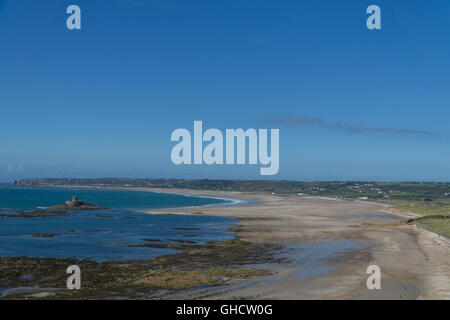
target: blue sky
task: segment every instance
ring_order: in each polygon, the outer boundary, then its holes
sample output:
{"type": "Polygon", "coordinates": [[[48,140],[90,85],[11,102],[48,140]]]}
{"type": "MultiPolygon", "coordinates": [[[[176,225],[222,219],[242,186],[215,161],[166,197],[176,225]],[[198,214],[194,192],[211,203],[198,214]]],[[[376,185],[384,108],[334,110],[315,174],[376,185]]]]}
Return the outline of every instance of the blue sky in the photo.
{"type": "Polygon", "coordinates": [[[28,177],[143,177],[260,179],[259,166],[174,166],[170,159],[170,133],[178,127],[192,130],[193,120],[202,120],[205,128],[280,128],[280,170],[275,179],[322,180],[425,180],[450,181],[450,2],[446,0],[386,1],[376,0],[280,1],[220,0],[216,1],[86,0],[0,0],[0,182],[28,177]],[[80,5],[82,12],[82,31],[69,31],[66,27],[66,7],[72,4],[80,5]],[[366,8],[373,3],[381,7],[382,29],[370,31],[366,26],[366,8]]]}

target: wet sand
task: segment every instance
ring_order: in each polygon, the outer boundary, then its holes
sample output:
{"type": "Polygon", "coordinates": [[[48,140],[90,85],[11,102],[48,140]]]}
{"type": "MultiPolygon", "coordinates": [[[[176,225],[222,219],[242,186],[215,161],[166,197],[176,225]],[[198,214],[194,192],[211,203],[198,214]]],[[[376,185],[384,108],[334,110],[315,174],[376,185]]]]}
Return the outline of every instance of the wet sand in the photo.
{"type": "Polygon", "coordinates": [[[387,205],[370,202],[338,200],[329,198],[289,195],[256,194],[250,193],[201,191],[180,189],[145,189],[151,191],[239,199],[251,201],[237,205],[158,210],[149,213],[200,214],[240,218],[240,223],[234,228],[238,238],[258,244],[280,245],[282,249],[278,253],[286,262],[258,265],[272,272],[272,276],[247,279],[225,286],[176,292],[166,298],[227,299],[450,299],[450,241],[430,231],[411,225],[389,228],[378,225],[390,224],[398,218],[409,218],[399,213],[393,213],[387,205]],[[381,290],[368,290],[366,283],[369,276],[366,272],[368,265],[378,265],[381,270],[381,290]],[[376,226],[362,228],[361,223],[369,223],[376,226]]]}

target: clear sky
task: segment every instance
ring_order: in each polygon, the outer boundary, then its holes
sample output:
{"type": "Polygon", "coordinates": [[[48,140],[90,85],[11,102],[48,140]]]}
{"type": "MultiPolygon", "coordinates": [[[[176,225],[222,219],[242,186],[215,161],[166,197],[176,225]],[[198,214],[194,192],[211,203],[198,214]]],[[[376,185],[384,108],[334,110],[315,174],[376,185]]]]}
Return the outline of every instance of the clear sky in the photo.
{"type": "Polygon", "coordinates": [[[163,177],[186,178],[261,178],[258,166],[176,166],[170,161],[171,133],[176,128],[192,129],[194,120],[202,120],[205,128],[280,128],[280,169],[276,179],[321,180],[450,180],[450,0],[370,0],[297,0],[293,1],[241,0],[190,1],[184,0],[0,0],[0,182],[28,177],[163,177]],[[72,4],[80,5],[82,13],[82,30],[70,31],[66,28],[66,7],[72,4]],[[367,30],[365,9],[372,4],[381,6],[382,30],[367,30]]]}

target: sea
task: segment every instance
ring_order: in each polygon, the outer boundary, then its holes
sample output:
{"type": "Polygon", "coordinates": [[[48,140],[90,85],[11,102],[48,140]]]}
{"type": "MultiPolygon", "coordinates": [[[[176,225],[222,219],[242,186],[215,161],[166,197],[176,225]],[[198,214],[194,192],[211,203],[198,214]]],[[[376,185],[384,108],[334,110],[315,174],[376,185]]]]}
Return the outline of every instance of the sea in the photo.
{"type": "Polygon", "coordinates": [[[150,214],[141,211],[146,210],[156,210],[166,208],[195,207],[200,211],[202,206],[212,206],[232,204],[233,200],[204,197],[199,197],[133,190],[110,190],[63,188],[31,188],[0,184],[0,257],[17,257],[66,258],[87,259],[99,262],[112,260],[116,261],[139,260],[177,252],[173,249],[141,247],[144,243],[161,244],[181,244],[185,245],[202,244],[213,241],[229,240],[234,238],[233,232],[227,229],[238,221],[232,218],[197,215],[150,214]],[[75,194],[80,201],[108,208],[104,210],[84,211],[71,211],[70,215],[50,217],[9,217],[22,211],[41,209],[70,200],[75,194]]]}

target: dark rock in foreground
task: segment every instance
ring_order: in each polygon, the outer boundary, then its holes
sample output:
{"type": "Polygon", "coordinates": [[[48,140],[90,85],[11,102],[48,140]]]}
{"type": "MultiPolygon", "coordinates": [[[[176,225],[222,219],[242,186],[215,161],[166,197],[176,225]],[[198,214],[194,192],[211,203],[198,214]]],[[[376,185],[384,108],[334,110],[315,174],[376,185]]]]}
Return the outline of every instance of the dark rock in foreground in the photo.
{"type": "Polygon", "coordinates": [[[70,213],[66,211],[53,211],[37,210],[34,210],[30,211],[17,211],[17,213],[12,214],[0,214],[0,217],[13,218],[28,218],[45,217],[49,217],[60,216],[69,215],[70,213]]]}
{"type": "Polygon", "coordinates": [[[51,238],[59,235],[60,234],[48,233],[36,233],[38,234],[33,234],[33,237],[38,238],[51,238]]]}
{"type": "Polygon", "coordinates": [[[276,254],[281,249],[277,246],[256,244],[236,239],[191,246],[180,246],[180,252],[142,260],[96,262],[91,260],[78,260],[70,258],[8,257],[0,257],[0,291],[4,292],[0,299],[138,299],[159,299],[169,297],[171,293],[184,292],[191,289],[194,294],[198,289],[204,290],[205,286],[210,288],[230,285],[247,278],[268,276],[272,274],[265,269],[255,268],[256,264],[271,263],[277,263],[281,261],[276,254]],[[66,283],[68,276],[66,272],[68,265],[78,265],[82,271],[82,285],[81,290],[67,290],[66,283]],[[32,288],[25,292],[7,291],[15,288],[32,288]]]}

